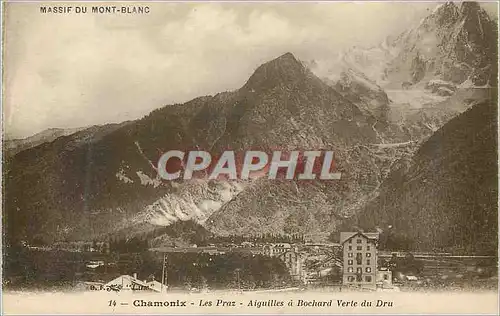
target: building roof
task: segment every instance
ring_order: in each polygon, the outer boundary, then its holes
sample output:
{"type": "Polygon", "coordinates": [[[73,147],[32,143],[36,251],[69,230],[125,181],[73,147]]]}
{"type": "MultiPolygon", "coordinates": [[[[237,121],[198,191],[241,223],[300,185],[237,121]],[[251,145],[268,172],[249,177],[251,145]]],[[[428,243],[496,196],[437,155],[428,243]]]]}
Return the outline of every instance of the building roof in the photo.
{"type": "Polygon", "coordinates": [[[342,244],[344,243],[350,239],[358,235],[362,236],[370,240],[374,241],[378,240],[379,236],[379,233],[377,232],[341,232],[340,235],[340,243],[342,244]]]}
{"type": "Polygon", "coordinates": [[[271,246],[281,248],[291,248],[291,245],[288,243],[274,243],[272,244],[271,245],[271,246]]]}
{"type": "Polygon", "coordinates": [[[122,275],[105,284],[107,286],[109,286],[118,283],[122,283],[123,281],[121,280],[126,280],[132,283],[140,285],[149,288],[148,284],[132,276],[128,275],[122,275]]]}
{"type": "Polygon", "coordinates": [[[168,287],[168,286],[161,283],[155,280],[154,280],[147,283],[148,286],[155,291],[160,292],[163,290],[161,289],[167,289],[168,287]]]}

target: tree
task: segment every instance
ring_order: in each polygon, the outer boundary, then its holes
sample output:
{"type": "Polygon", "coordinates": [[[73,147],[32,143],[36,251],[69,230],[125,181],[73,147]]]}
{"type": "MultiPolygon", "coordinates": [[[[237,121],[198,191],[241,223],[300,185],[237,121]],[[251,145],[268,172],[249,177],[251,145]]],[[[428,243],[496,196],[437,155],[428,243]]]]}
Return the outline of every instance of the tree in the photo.
{"type": "Polygon", "coordinates": [[[206,290],[207,288],[208,290],[208,283],[206,278],[202,275],[201,275],[199,284],[200,289],[206,290]]]}
{"type": "Polygon", "coordinates": [[[31,244],[34,246],[43,246],[47,245],[47,243],[44,238],[40,235],[37,235],[32,239],[31,244]]]}
{"type": "Polygon", "coordinates": [[[189,277],[186,277],[184,284],[184,288],[188,290],[191,290],[192,288],[192,284],[191,277],[187,276],[189,277]]]}
{"type": "Polygon", "coordinates": [[[383,232],[380,237],[380,249],[385,250],[397,250],[408,251],[412,249],[414,242],[406,233],[402,232],[396,232],[393,230],[389,230],[383,232]]]}

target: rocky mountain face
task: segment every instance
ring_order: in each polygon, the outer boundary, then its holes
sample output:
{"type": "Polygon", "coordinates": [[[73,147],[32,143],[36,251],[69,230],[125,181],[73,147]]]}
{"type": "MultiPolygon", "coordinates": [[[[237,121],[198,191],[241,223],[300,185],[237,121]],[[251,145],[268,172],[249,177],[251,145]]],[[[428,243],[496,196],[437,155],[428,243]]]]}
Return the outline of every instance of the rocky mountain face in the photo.
{"type": "Polygon", "coordinates": [[[405,137],[416,143],[425,140],[450,119],[468,109],[471,105],[491,99],[491,90],[486,87],[496,86],[497,68],[497,25],[476,2],[464,2],[457,4],[450,2],[438,6],[416,26],[407,30],[396,36],[389,36],[379,45],[367,48],[356,46],[341,52],[330,60],[313,61],[308,64],[313,72],[365,112],[371,114],[378,120],[378,124],[386,124],[386,129],[384,142],[402,142],[405,137]]]}
{"type": "Polygon", "coordinates": [[[444,249],[474,253],[497,253],[497,208],[498,186],[497,151],[497,105],[495,100],[475,105],[465,112],[449,121],[423,144],[412,158],[399,161],[381,186],[378,196],[365,205],[355,218],[355,223],[367,229],[379,227],[405,233],[415,242],[415,246],[421,249],[444,249]]]}
{"type": "MultiPolygon", "coordinates": [[[[94,127],[54,139],[7,157],[4,166],[4,226],[8,243],[37,238],[48,241],[74,239],[104,238],[111,234],[137,235],[182,221],[191,220],[218,234],[300,233],[317,240],[326,238],[329,233],[358,220],[365,227],[388,224],[400,210],[397,206],[413,208],[411,220],[421,215],[415,206],[391,202],[394,207],[372,206],[399,189],[388,184],[397,172],[421,160],[414,153],[427,138],[440,131],[446,122],[480,100],[491,99],[490,89],[477,88],[479,78],[465,88],[463,83],[472,80],[478,71],[487,76],[488,67],[477,67],[465,76],[461,87],[441,76],[452,68],[444,68],[444,55],[460,60],[444,51],[459,50],[472,43],[484,45],[470,32],[485,19],[480,8],[463,4],[459,7],[453,4],[436,10],[416,28],[369,50],[354,48],[339,58],[341,67],[322,75],[316,68],[311,70],[289,53],[260,66],[242,88],[235,91],[197,98],[184,104],[169,105],[154,111],[142,119],[121,124],[94,127]],[[248,150],[334,150],[336,169],[343,174],[341,180],[320,181],[269,180],[264,178],[248,181],[228,181],[207,179],[163,181],[157,176],[156,163],[162,153],[172,150],[205,150],[216,156],[225,150],[243,151],[248,150]],[[423,68],[425,80],[411,81],[411,73],[423,68]],[[441,88],[454,89],[450,95],[438,94],[441,88]],[[449,35],[444,30],[456,30],[456,36],[445,40],[449,35]],[[379,214],[372,210],[378,207],[385,211],[379,214]],[[478,13],[477,20],[466,15],[478,13]],[[404,90],[400,84],[409,81],[404,90]],[[427,35],[437,40],[429,42],[427,35]],[[428,55],[426,44],[433,53],[428,55]]],[[[432,239],[421,247],[444,245],[442,236],[419,224],[413,227],[413,235],[432,239]]],[[[430,209],[429,214],[436,214],[435,225],[451,229],[452,216],[441,216],[430,209]]],[[[490,47],[474,47],[474,52],[483,52],[489,56],[490,47]]],[[[477,65],[488,63],[491,55],[477,65]]],[[[155,239],[158,243],[165,239],[160,236],[155,239]]],[[[440,210],[452,206],[442,204],[440,210]]],[[[481,26],[484,34],[490,31],[481,26]]],[[[430,169],[424,162],[418,164],[430,169]]]]}
{"type": "MultiPolygon", "coordinates": [[[[217,156],[222,150],[271,149],[332,149],[337,153],[341,162],[346,154],[345,147],[365,143],[378,143],[380,139],[373,117],[365,113],[315,76],[289,53],[258,68],[245,85],[237,91],[199,98],[182,105],[166,106],[137,121],[82,131],[21,152],[5,162],[5,206],[8,213],[4,220],[8,231],[18,239],[24,239],[39,235],[50,240],[96,236],[138,225],[144,222],[166,226],[178,220],[194,219],[202,224],[215,211],[243,190],[247,183],[210,181],[206,180],[163,182],[157,177],[156,162],[163,152],[173,149],[195,149],[206,150],[217,156]]],[[[346,176],[346,185],[357,189],[356,180],[346,176]]],[[[369,176],[371,170],[367,168],[355,173],[369,176]]]]}
{"type": "Polygon", "coordinates": [[[417,27],[404,33],[389,44],[390,48],[398,51],[397,57],[391,61],[385,74],[388,81],[408,81],[414,84],[432,79],[439,79],[459,85],[467,81],[474,86],[482,86],[487,85],[496,86],[497,69],[496,65],[497,51],[497,26],[477,2],[463,2],[458,5],[451,2],[448,2],[436,8],[432,14],[422,20],[417,27]]]}
{"type": "Polygon", "coordinates": [[[419,24],[412,28],[408,29],[396,36],[389,36],[377,46],[365,48],[361,47],[353,47],[342,52],[332,60],[321,63],[315,62],[312,67],[318,75],[335,82],[351,72],[362,73],[374,83],[383,88],[390,89],[412,88],[423,89],[430,81],[434,80],[454,89],[458,87],[485,86],[496,86],[497,70],[497,24],[477,2],[462,2],[458,4],[448,2],[436,7],[432,13],[421,20],[419,24]]]}
{"type": "Polygon", "coordinates": [[[459,251],[467,253],[492,253],[496,252],[497,209],[494,200],[497,194],[496,139],[496,121],[497,97],[496,90],[487,87],[496,86],[497,68],[497,26],[477,3],[464,2],[460,4],[448,3],[439,6],[416,27],[408,30],[394,38],[388,38],[381,45],[367,49],[355,47],[342,57],[343,68],[355,73],[365,69],[365,79],[357,75],[350,85],[343,84],[345,75],[336,78],[336,85],[342,87],[346,93],[368,96],[385,92],[390,100],[386,105],[378,104],[369,110],[384,109],[385,118],[409,134],[418,150],[413,154],[411,150],[394,160],[387,178],[360,203],[354,205],[353,216],[343,221],[341,229],[351,229],[356,226],[371,230],[376,228],[391,229],[413,240],[416,248],[430,250],[435,249],[459,251]],[[372,89],[368,92],[359,89],[360,82],[372,89]]]}
{"type": "MultiPolygon", "coordinates": [[[[379,139],[376,132],[371,126],[377,122],[372,115],[365,113],[356,105],[342,97],[339,93],[332,89],[312,73],[291,54],[288,53],[259,67],[242,88],[235,93],[229,101],[232,105],[230,112],[223,116],[227,122],[223,134],[216,145],[220,149],[227,145],[236,150],[240,149],[257,148],[264,150],[280,148],[286,150],[293,148],[309,149],[335,146],[345,146],[362,140],[366,142],[375,142],[379,139]]],[[[220,114],[212,112],[211,116],[203,112],[203,119],[211,120],[220,114]]]]}
{"type": "MultiPolygon", "coordinates": [[[[336,167],[343,173],[341,181],[324,182],[318,181],[281,181],[261,179],[249,184],[243,191],[212,214],[206,222],[206,228],[220,234],[250,234],[276,232],[289,233],[304,233],[319,236],[335,228],[337,221],[350,213],[351,204],[356,203],[380,184],[392,161],[400,152],[394,148],[379,148],[375,145],[390,139],[396,139],[392,132],[398,128],[387,122],[382,122],[372,114],[350,100],[315,76],[305,67],[288,53],[279,58],[259,67],[244,87],[235,94],[235,110],[239,113],[237,128],[227,125],[224,134],[219,139],[219,144],[230,144],[231,148],[241,149],[250,148],[291,150],[296,149],[315,149],[334,150],[336,157],[336,167]],[[280,79],[275,79],[277,73],[280,79]]],[[[409,137],[400,129],[397,137],[407,141],[409,137]]]]}

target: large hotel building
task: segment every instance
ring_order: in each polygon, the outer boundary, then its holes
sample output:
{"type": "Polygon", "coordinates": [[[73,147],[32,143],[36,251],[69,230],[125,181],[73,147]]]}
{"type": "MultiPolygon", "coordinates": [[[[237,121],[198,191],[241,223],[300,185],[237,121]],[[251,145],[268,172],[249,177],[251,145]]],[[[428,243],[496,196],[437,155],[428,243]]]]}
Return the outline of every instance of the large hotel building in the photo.
{"type": "Polygon", "coordinates": [[[349,232],[341,232],[340,237],[340,242],[343,248],[343,284],[346,285],[364,288],[376,288],[377,266],[377,250],[379,233],[349,232]]]}

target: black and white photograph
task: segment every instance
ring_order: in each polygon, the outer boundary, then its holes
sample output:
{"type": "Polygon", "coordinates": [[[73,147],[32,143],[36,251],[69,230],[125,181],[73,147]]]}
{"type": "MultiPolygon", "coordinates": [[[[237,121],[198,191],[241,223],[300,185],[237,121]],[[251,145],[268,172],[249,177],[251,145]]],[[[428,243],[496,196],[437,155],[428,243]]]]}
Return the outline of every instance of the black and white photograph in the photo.
{"type": "Polygon", "coordinates": [[[326,1],[168,1],[60,2],[19,0],[2,2],[2,279],[2,314],[274,314],[498,314],[498,2],[326,1]]]}

